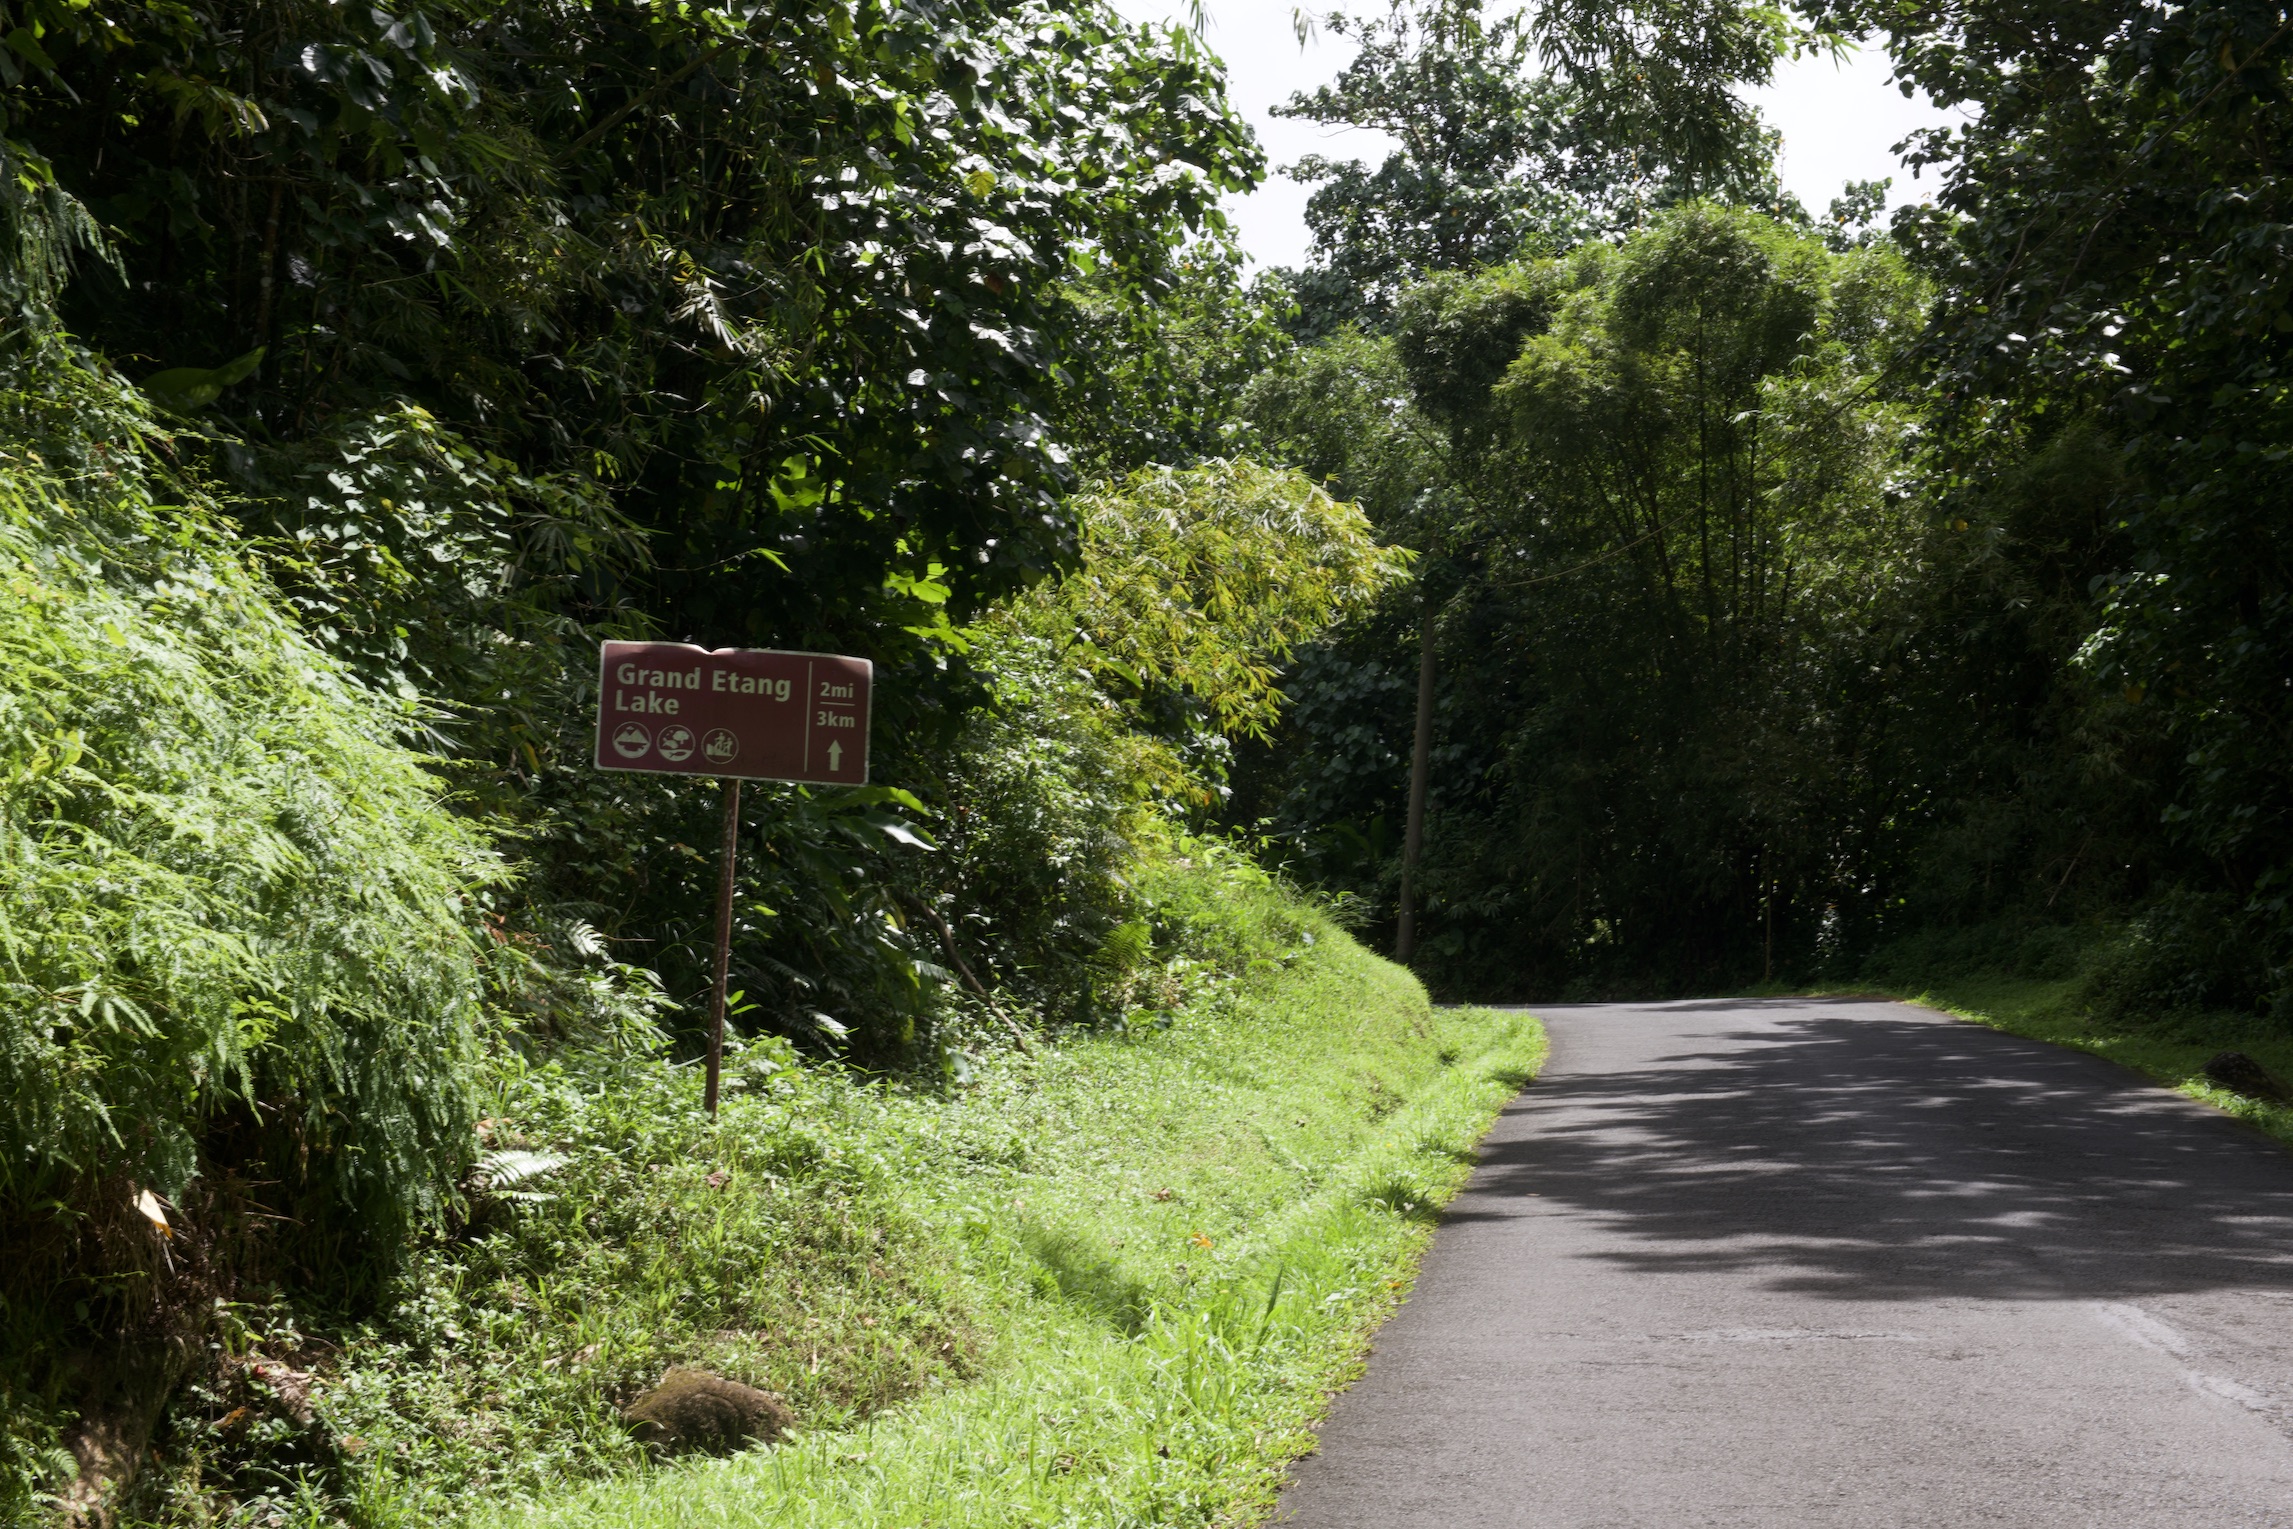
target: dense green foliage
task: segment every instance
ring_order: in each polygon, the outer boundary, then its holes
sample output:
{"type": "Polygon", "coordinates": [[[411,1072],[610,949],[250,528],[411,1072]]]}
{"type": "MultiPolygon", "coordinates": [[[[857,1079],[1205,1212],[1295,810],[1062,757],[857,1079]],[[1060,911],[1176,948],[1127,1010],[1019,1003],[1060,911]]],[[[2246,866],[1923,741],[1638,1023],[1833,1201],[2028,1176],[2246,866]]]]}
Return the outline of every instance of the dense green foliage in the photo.
{"type": "Polygon", "coordinates": [[[1484,21],[1479,4],[1456,4],[1420,16],[1397,2],[1386,16],[1358,22],[1340,12],[1327,18],[1333,34],[1357,36],[1359,50],[1335,83],[1295,96],[1276,113],[1333,126],[1370,128],[1396,136],[1403,146],[1377,168],[1310,154],[1283,173],[1314,186],[1306,219],[1315,239],[1318,266],[1304,278],[1303,327],[1316,334],[1349,317],[1386,314],[1403,286],[1425,270],[1455,270],[1512,257],[1527,243],[1551,249],[1613,227],[1636,188],[1627,152],[1580,131],[1580,103],[1555,81],[1527,71],[1531,42],[1521,13],[1484,21]]]}
{"type": "Polygon", "coordinates": [[[437,1210],[437,1179],[464,1161],[478,970],[464,900],[495,873],[480,836],[441,810],[439,786],[394,741],[404,714],[354,686],[284,615],[265,581],[227,552],[210,507],[166,505],[170,482],[153,458],[166,443],[98,376],[65,373],[71,389],[12,395],[18,449],[0,459],[0,545],[10,597],[0,623],[0,695],[5,697],[8,1006],[26,1019],[8,1031],[5,1187],[12,1200],[36,1198],[73,1179],[104,1178],[181,1197],[195,1175],[195,1137],[230,1106],[288,1151],[341,1182],[343,1208],[384,1240],[405,1230],[405,1209],[437,1210]],[[108,412],[119,429],[107,437],[80,433],[108,412]]]}
{"type": "Polygon", "coordinates": [[[1186,471],[1150,470],[1078,501],[1085,551],[1076,574],[1040,590],[1014,613],[1018,623],[1060,645],[1070,663],[1149,699],[1176,691],[1207,712],[1219,735],[1263,736],[1279,714],[1276,667],[1299,643],[1365,606],[1401,579],[1408,557],[1378,545],[1364,516],[1294,471],[1272,470],[1247,461],[1215,461],[1186,471]]]}
{"type": "MultiPolygon", "coordinates": [[[[1128,1389],[1086,1468],[1029,1473],[1030,1504],[1199,1519],[1249,1495],[1209,1460],[1325,1378],[1345,1324],[1298,1316],[1295,1349],[1234,1354],[1243,1297],[1285,1309],[1262,1262],[1216,1290],[1076,1253],[1113,1221],[978,1234],[974,1189],[1067,1195],[1089,1175],[1009,1156],[1023,1118],[1079,1142],[1088,1065],[1165,1045],[1230,1079],[1299,1040],[1246,995],[1285,959],[1378,984],[1241,846],[1376,930],[1394,906],[1420,631],[1438,663],[1419,965],[1445,994],[1665,989],[1983,965],[2077,984],[2097,1025],[2220,1006],[2280,1026],[2293,994],[2292,624],[2280,486],[2287,451],[2278,124],[2293,31],[2267,6],[1729,0],[1398,0],[1317,21],[1359,48],[1287,114],[1400,139],[1382,166],[1309,158],[1311,267],[1249,281],[1216,207],[1263,169],[1199,40],[1083,0],[790,0],[758,6],[467,0],[414,7],[0,0],[0,1138],[0,1230],[26,1251],[0,1280],[0,1503],[22,1512],[69,1444],[100,1478],[132,1472],[155,1401],[184,1376],[157,1504],[187,1522],[216,1504],[386,1523],[639,1464],[611,1405],[663,1363],[698,1358],[769,1378],[830,1429],[996,1364],[981,1294],[1018,1269],[1106,1330],[1078,1343],[1128,1389]],[[684,1108],[710,958],[717,796],[699,783],[587,769],[595,644],[612,635],[854,651],[878,665],[874,786],[751,789],[733,908],[736,1103],[715,1131],[684,1108]],[[1971,112],[1917,147],[1941,194],[1880,230],[1881,183],[1845,186],[1820,229],[1773,181],[1773,142],[1743,100],[1782,55],[1883,36],[1904,80],[1971,112]],[[1206,1384],[1201,1460],[1132,1461],[1142,1417],[1191,1440],[1165,1381],[1206,1384]],[[332,1351],[331,1433],[244,1360],[303,1366],[332,1351]],[[965,1160],[945,1202],[912,1186],[928,1143],[965,1160]],[[954,1226],[968,1273],[925,1251],[954,1226]]],[[[876,1497],[791,1450],[792,1489],[896,1517],[945,1473],[919,1455],[876,1497]]],[[[1350,1254],[1314,1267],[1350,1279],[1400,1245],[1324,1204],[1350,1254]]]]}
{"type": "Polygon", "coordinates": [[[1635,14],[1598,8],[1529,7],[1488,16],[1483,0],[1387,0],[1385,15],[1362,18],[1334,11],[1322,19],[1333,34],[1355,38],[1358,50],[1333,84],[1297,94],[1275,114],[1392,135],[1400,144],[1378,168],[1310,154],[1283,173],[1315,187],[1305,217],[1314,237],[1314,263],[1292,277],[1301,308],[1291,327],[1316,338],[1351,320],[1382,325],[1403,288],[1422,275],[1564,251],[1587,239],[1615,237],[1661,207],[1701,196],[1720,196],[1797,219],[1802,212],[1772,177],[1774,138],[1728,86],[1765,84],[1786,32],[1774,14],[1731,16],[1725,7],[1673,5],[1635,14]],[[1552,74],[1532,67],[1541,53],[1560,63],[1552,74]]]}
{"type": "MultiPolygon", "coordinates": [[[[1207,817],[1222,799],[1231,734],[1269,723],[1279,702],[1270,682],[1288,650],[1367,601],[1400,574],[1401,560],[1373,539],[1363,515],[1290,471],[1217,460],[1188,470],[1148,470],[1076,500],[1084,555],[1074,571],[970,627],[961,638],[993,692],[915,782],[938,807],[926,853],[909,853],[880,888],[886,916],[973,993],[989,985],[1054,1020],[1111,1020],[1166,988],[1143,969],[1160,914],[1133,871],[1139,855],[1157,853],[1179,822],[1207,817]]],[[[943,1004],[945,990],[919,985],[918,996],[943,1004]]]]}
{"type": "MultiPolygon", "coordinates": [[[[1256,175],[1256,153],[1224,105],[1213,63],[1185,32],[1130,28],[1099,4],[713,7],[474,5],[396,12],[287,2],[249,6],[11,6],[9,153],[93,215],[116,251],[61,293],[64,322],[201,428],[188,436],[243,529],[293,547],[281,581],[313,632],[370,683],[422,698],[432,747],[464,763],[464,788],[519,831],[531,922],[590,925],[688,1001],[706,985],[707,803],[663,782],[594,776],[584,765],[594,639],[629,634],[866,653],[883,674],[878,773],[921,782],[987,690],[951,626],[1072,560],[1075,438],[1105,467],[1217,444],[1219,370],[1249,363],[1237,335],[1274,333],[1214,241],[1216,195],[1256,175]]],[[[760,800],[743,900],[741,983],[760,1016],[800,1034],[823,1017],[890,1055],[916,1043],[934,942],[912,938],[881,886],[914,837],[921,799],[824,800],[791,791],[760,800]]]]}
{"type": "Polygon", "coordinates": [[[1903,73],[1939,101],[1977,106],[1963,130],[1920,149],[1943,173],[1935,216],[1900,229],[1945,281],[1930,353],[1939,396],[1938,506],[1995,546],[2002,571],[2035,582],[2069,570],[2088,579],[2096,605],[2079,612],[2075,664],[2092,697],[2081,713],[2084,732],[2110,739],[2128,790],[2154,815],[2137,838],[2098,836],[2120,869],[2147,862],[2176,895],[2148,920],[2161,975],[2182,997],[2246,1005],[2293,989],[2293,776],[2286,770],[2293,617],[2283,463],[2293,431],[2284,384],[2289,320],[2281,271],[2287,185],[2278,161],[2292,61],[2282,8],[2242,3],[2122,4],[1843,9],[1848,21],[1883,31],[1903,73]],[[2041,506],[2001,486],[2029,475],[2033,462],[2089,481],[2041,506]]]}
{"type": "MultiPolygon", "coordinates": [[[[1564,269],[1670,271],[1673,292],[1753,297],[1742,251],[1779,246],[1739,218],[1726,241],[1680,236],[1717,213],[1666,213],[1605,238],[1623,253],[1512,267],[1507,249],[1394,257],[1388,224],[1324,219],[1320,270],[1354,270],[1365,302],[1404,276],[1378,337],[1340,333],[1279,361],[1251,386],[1245,407],[1267,449],[1359,496],[1390,534],[1428,554],[1419,587],[1443,605],[1427,971],[1465,991],[1726,982],[1860,966],[1888,946],[1938,930],[1992,927],[2007,947],[2047,924],[2125,930],[2123,949],[2091,977],[2110,1004],[2268,1007],[2286,988],[2283,560],[2274,507],[2283,443],[2271,129],[2287,66],[2282,15],[2268,7],[2048,6],[1631,6],[1560,0],[1524,13],[1588,141],[1624,145],[1662,97],[1760,77],[1777,50],[1878,33],[1906,85],[1970,110],[1965,127],[1923,135],[1913,157],[1943,179],[1934,204],[1873,228],[1882,187],[1850,184],[1830,209],[1839,330],[1777,309],[1791,359],[1751,338],[1759,304],[1611,305],[1601,325],[1559,298],[1564,269]]],[[[1244,758],[1237,805],[1303,873],[1385,903],[1395,885],[1416,595],[1406,595],[1300,659],[1286,738],[1244,758]]],[[[1449,6],[1397,10],[1429,40],[1358,70],[1399,90],[1469,37],[1485,70],[1422,120],[1463,122],[1484,97],[1547,87],[1449,6]]],[[[1412,226],[1477,226],[1519,154],[1493,136],[1450,135],[1462,172],[1416,176],[1412,226]]],[[[1728,140],[1727,111],[1680,108],[1679,163],[1728,140]]],[[[1739,207],[1760,196],[1704,182],[1739,207]]]]}
{"type": "MultiPolygon", "coordinates": [[[[502,867],[483,836],[443,807],[441,785],[399,744],[408,709],[361,688],[296,625],[196,483],[166,466],[171,443],[133,394],[52,342],[19,353],[7,371],[0,469],[0,815],[0,1151],[0,1230],[13,1254],[0,1278],[0,1398],[11,1430],[30,1428],[58,1402],[73,1348],[168,1338],[252,1261],[306,1274],[387,1271],[407,1234],[443,1218],[472,1154],[484,971],[476,918],[502,867]]],[[[23,1490],[12,1470],[0,1482],[0,1507],[23,1490]]]]}
{"type": "Polygon", "coordinates": [[[1688,207],[1613,253],[1594,246],[1565,266],[1481,278],[1504,298],[1464,282],[1424,287],[1403,316],[1401,343],[1423,406],[1453,430],[1456,472],[1476,514],[1450,527],[1451,554],[1476,564],[1443,616],[1477,657],[1453,671],[1453,705],[1479,725],[1451,729],[1473,788],[1445,796],[1443,846],[1427,885],[1509,889],[1473,897],[1473,921],[1452,920],[1434,948],[1465,983],[1524,973],[1532,951],[1561,958],[1538,986],[1571,976],[1564,951],[1597,968],[1613,947],[1681,976],[1710,971],[1749,927],[1816,919],[1884,865],[1889,827],[1914,823],[1921,783],[1892,767],[1871,727],[1898,590],[1915,568],[1916,530],[1891,481],[1907,421],[1869,391],[1916,328],[1917,291],[1887,255],[1837,257],[1754,216],[1688,207]],[[1452,356],[1486,351],[1489,322],[1520,335],[1517,355],[1493,387],[1448,371],[1452,356]]]}
{"type": "MultiPolygon", "coordinates": [[[[1423,282],[1400,305],[1392,354],[1415,402],[1398,431],[1438,456],[1437,512],[1396,506],[1397,521],[1438,549],[1427,593],[1438,602],[1447,715],[1427,886],[1442,919],[1426,953],[1444,984],[1488,989],[1655,972],[1696,981],[1781,924],[1788,948],[1805,948],[1824,912],[1874,876],[1918,815],[1871,724],[1904,583],[1919,571],[1921,530],[1895,486],[1908,419],[1870,389],[1917,331],[1919,290],[1893,254],[1836,254],[1757,215],[1690,205],[1616,248],[1593,244],[1564,259],[1423,282]]],[[[1328,831],[1331,762],[1314,757],[1287,782],[1276,821],[1291,832],[1328,831]]],[[[1382,448],[1359,434],[1338,470],[1383,477],[1382,448]]],[[[1297,417],[1296,406],[1268,389],[1257,401],[1269,429],[1297,417]]],[[[1393,812],[1391,773],[1355,809],[1393,812]]],[[[1400,667],[1370,647],[1347,668],[1400,667]]],[[[1304,735],[1320,713],[1302,704],[1294,724],[1304,735]]],[[[1359,754],[1344,735],[1329,752],[1359,754]]]]}
{"type": "Polygon", "coordinates": [[[67,315],[92,343],[178,373],[263,349],[262,361],[210,404],[260,454],[407,398],[526,469],[618,485],[621,510],[656,535],[656,558],[635,581],[657,618],[728,639],[833,631],[889,567],[944,556],[967,594],[1007,589],[1059,560],[1059,445],[1041,429],[1055,376],[1094,369],[1068,278],[1101,269],[1118,297],[1163,279],[1168,250],[1255,161],[1185,33],[1138,33],[1093,4],[676,8],[539,4],[391,13],[287,2],[233,7],[35,7],[41,62],[12,57],[11,127],[120,240],[126,279],[83,281],[67,315]]]}

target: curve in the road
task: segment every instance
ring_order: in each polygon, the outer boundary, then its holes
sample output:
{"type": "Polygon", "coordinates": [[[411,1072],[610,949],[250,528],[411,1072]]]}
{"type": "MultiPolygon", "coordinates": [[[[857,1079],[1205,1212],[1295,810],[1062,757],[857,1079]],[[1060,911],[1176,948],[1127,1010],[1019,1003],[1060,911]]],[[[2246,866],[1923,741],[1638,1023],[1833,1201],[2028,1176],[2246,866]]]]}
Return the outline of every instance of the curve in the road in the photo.
{"type": "Polygon", "coordinates": [[[2087,1529],[2247,1525],[2293,1527],[2293,1155],[2229,1119],[2086,1056],[1877,1001],[1784,999],[1537,1008],[1555,1043],[1546,1073],[1507,1109],[1483,1144],[1480,1168],[1448,1213],[1409,1302],[1381,1332],[1366,1377],[1340,1398],[1275,1518],[1298,1529],[1601,1529],[2036,1526],[2087,1529]]]}

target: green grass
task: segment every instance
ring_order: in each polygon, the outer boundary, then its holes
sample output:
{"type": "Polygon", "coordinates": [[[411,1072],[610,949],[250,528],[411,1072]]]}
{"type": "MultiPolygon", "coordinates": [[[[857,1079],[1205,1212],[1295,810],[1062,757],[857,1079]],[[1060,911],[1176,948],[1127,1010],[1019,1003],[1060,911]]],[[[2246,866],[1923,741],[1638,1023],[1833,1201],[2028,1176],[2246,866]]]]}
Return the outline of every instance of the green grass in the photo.
{"type": "MultiPolygon", "coordinates": [[[[993,1343],[986,1377],[852,1426],[811,1430],[774,1450],[622,1480],[502,1521],[535,1526],[761,1524],[991,1526],[1241,1524],[1258,1520],[1331,1393],[1355,1373],[1368,1335],[1405,1291],[1437,1208],[1464,1179],[1479,1131],[1542,1056],[1542,1033],[1525,1017],[1428,1011],[1412,984],[1352,946],[1332,943],[1289,975],[1251,1025],[1182,1024],[1146,1042],[1093,1041],[999,1076],[977,1108],[999,1123],[1027,1122],[1025,1156],[1001,1169],[919,1180],[919,1212],[969,1269],[993,1343]]],[[[910,1142],[927,1150],[934,1133],[911,1121],[910,1142]]]]}
{"type": "Polygon", "coordinates": [[[489,1143],[564,1157],[517,1202],[495,1195],[466,1235],[425,1248],[390,1308],[356,1322],[278,1307],[242,1310],[242,1348],[316,1373],[317,1429],[296,1431],[242,1370],[186,1393],[137,1516],[148,1522],[439,1524],[1209,1525],[1253,1523],[1409,1280],[1439,1205],[1462,1183],[1487,1120],[1543,1059],[1543,1032],[1527,1016],[1432,1009],[1420,985],[1251,872],[1179,861],[1164,892],[1197,952],[1186,1002],[1051,1046],[969,1052],[964,1086],[943,1090],[872,1080],[759,1045],[737,1056],[720,1125],[701,1117],[692,1069],[591,1055],[501,1079],[489,1116],[489,1143]],[[787,1395],[800,1421],[795,1438],[724,1461],[649,1462],[628,1439],[617,1410],[672,1363],[698,1364],[787,1395]]]}
{"type": "Polygon", "coordinates": [[[2293,1036],[2255,1015],[2190,1013],[2109,1018],[2083,999],[2084,978],[2037,979],[1973,972],[1941,982],[1892,988],[1889,994],[2007,1033],[2092,1052],[2185,1095],[2236,1116],[2288,1145],[2293,1145],[2293,1106],[2249,1098],[2211,1085],[2202,1075],[2202,1067],[2217,1051],[2243,1050],[2279,1078],[2293,1080],[2293,1036]]]}

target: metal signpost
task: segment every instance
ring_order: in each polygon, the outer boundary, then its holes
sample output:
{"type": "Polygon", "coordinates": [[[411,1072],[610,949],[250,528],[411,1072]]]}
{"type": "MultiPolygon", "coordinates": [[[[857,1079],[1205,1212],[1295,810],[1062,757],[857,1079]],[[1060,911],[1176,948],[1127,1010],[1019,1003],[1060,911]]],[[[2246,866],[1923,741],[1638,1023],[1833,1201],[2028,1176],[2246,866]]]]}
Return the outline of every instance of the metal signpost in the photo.
{"type": "Polygon", "coordinates": [[[601,770],[710,776],[720,779],[723,815],[714,976],[707,1049],[705,1105],[712,1118],[717,1112],[728,979],[741,781],[755,779],[826,785],[863,785],[868,781],[872,664],[864,658],[778,650],[704,649],[690,644],[610,641],[603,644],[594,764],[601,770]]]}

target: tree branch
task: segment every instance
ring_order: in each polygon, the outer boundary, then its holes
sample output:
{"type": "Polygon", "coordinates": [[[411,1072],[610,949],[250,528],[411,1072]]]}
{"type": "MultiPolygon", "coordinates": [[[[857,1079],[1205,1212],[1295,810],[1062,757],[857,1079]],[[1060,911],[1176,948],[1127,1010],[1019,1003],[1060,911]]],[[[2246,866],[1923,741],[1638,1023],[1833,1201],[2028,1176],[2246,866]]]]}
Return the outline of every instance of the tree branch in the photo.
{"type": "Polygon", "coordinates": [[[633,114],[652,102],[665,92],[691,77],[723,54],[747,40],[737,37],[699,55],[681,68],[607,116],[577,139],[557,157],[561,163],[580,153],[633,114]]]}
{"type": "Polygon", "coordinates": [[[937,909],[926,899],[903,893],[903,897],[924,914],[936,929],[944,950],[953,966],[965,983],[988,1007],[1007,1028],[1023,1053],[1033,1055],[1033,1048],[1023,1030],[997,1002],[964,961],[955,942],[951,927],[937,909]]]}

